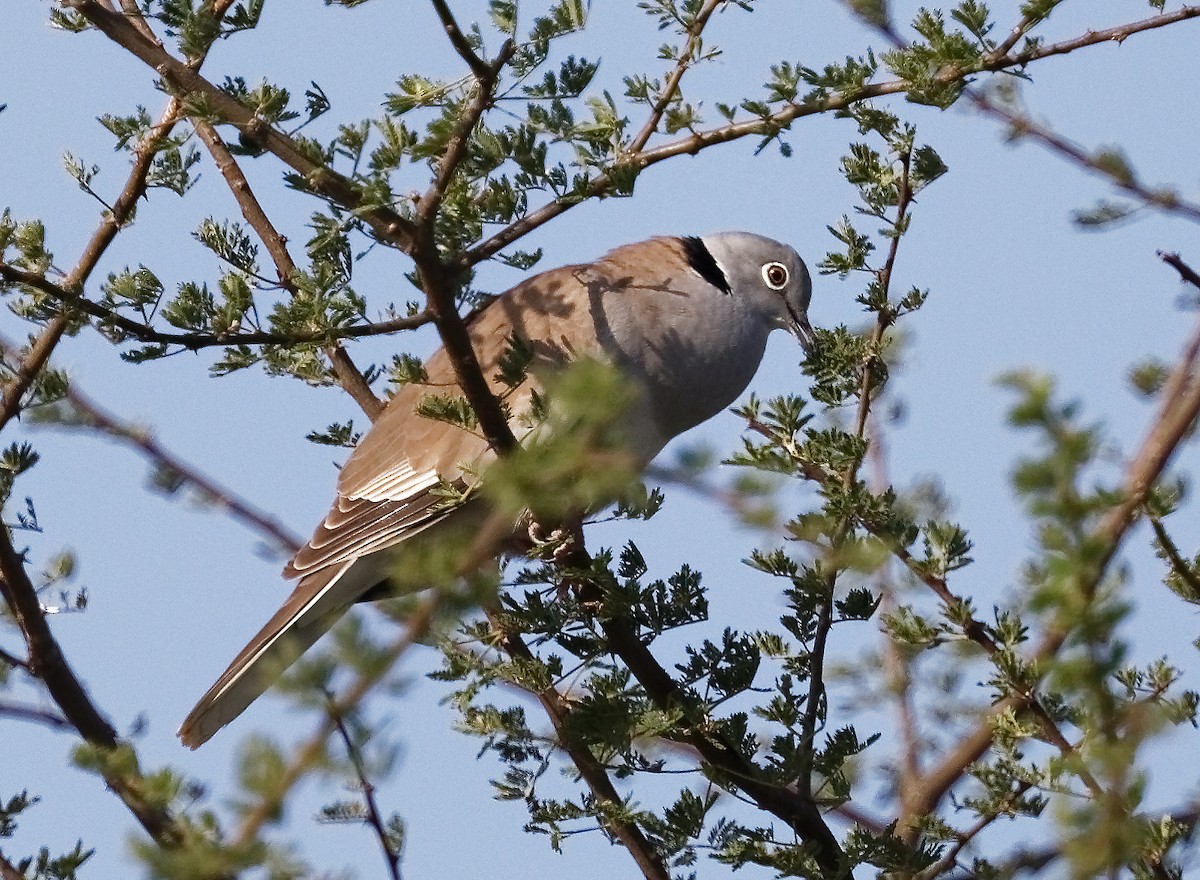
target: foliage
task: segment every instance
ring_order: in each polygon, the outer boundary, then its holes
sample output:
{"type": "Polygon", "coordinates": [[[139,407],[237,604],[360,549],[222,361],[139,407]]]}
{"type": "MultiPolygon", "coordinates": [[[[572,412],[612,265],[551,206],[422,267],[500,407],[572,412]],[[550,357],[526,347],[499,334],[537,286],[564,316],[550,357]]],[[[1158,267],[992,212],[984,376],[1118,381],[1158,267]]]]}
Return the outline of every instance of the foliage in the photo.
{"type": "MultiPolygon", "coordinates": [[[[623,92],[595,88],[601,61],[568,52],[585,42],[588,3],[556,0],[534,15],[512,0],[491,0],[486,23],[462,28],[444,3],[433,2],[462,75],[403,72],[373,118],[345,119],[317,82],[303,92],[237,75],[211,83],[201,69],[211,47],[263,25],[264,3],[157,0],[121,5],[75,0],[51,9],[51,24],[68,31],[98,30],[153,65],[173,108],[166,122],[141,107],[99,118],[135,171],[120,199],[105,201],[101,163],[66,153],[65,173],[106,211],[99,243],[69,272],[48,246],[50,220],[0,215],[0,294],[32,334],[25,345],[3,345],[4,427],[20,412],[68,426],[99,427],[49,356],[59,339],[93,329],[140,370],[182,352],[215,348],[214,377],[250,369],[347,390],[374,418],[382,390],[430,382],[418,357],[356,367],[346,353],[350,340],[435,324],[461,377],[471,367],[454,334],[492,299],[475,272],[488,259],[528,272],[543,256],[522,238],[580,203],[634,196],[639,176],[658,163],[747,136],[790,157],[792,129],[811,116],[835,116],[854,131],[840,170],[857,201],[827,225],[834,243],[817,268],[853,285],[864,323],[819,328],[804,362],[804,394],[749,399],[735,411],[745,424],[731,506],[756,523],[765,488],[807,487],[774,535],[747,557],[743,591],[768,590],[783,603],[773,624],[749,632],[710,621],[708,583],[690,563],[660,573],[638,547],[636,522],[656,515],[667,496],[644,488],[618,428],[632,391],[613,370],[584,360],[559,373],[528,405],[525,443],[507,450],[503,427],[536,357],[515,334],[490,380],[496,396],[431,386],[417,413],[488,437],[500,455],[480,489],[493,516],[474,532],[432,536],[396,563],[387,639],[353,619],[291,671],[281,690],[321,720],[317,735],[296,749],[258,738],[243,743],[233,806],[208,801],[205,787],[172,768],[142,769],[134,741],[117,737],[81,688],[40,618],[51,611],[86,608],[87,590],[65,591],[76,561],[64,551],[30,579],[14,536],[44,527],[17,485],[41,462],[33,444],[13,440],[0,454],[0,495],[6,515],[0,562],[6,640],[0,658],[0,716],[18,713],[8,694],[34,688],[82,735],[75,766],[100,777],[144,828],[133,849],[150,877],[318,876],[277,833],[294,786],[309,774],[349,782],[353,794],[327,803],[318,821],[369,825],[395,878],[408,834],[403,816],[376,803],[376,782],[395,773],[401,743],[361,702],[373,687],[402,696],[396,662],[414,642],[432,641],[442,649],[441,683],[458,725],[499,768],[495,797],[524,805],[527,830],[568,854],[574,837],[595,830],[630,850],[645,877],[696,876],[709,862],[761,876],[1011,876],[1025,854],[988,829],[1004,818],[1048,841],[1039,868],[1064,860],[1073,876],[1177,876],[1198,810],[1152,808],[1145,802],[1147,749],[1171,728],[1195,727],[1200,698],[1168,657],[1135,665],[1124,627],[1131,611],[1119,547],[1135,518],[1149,522],[1168,588],[1200,604],[1200,556],[1182,551],[1167,527],[1188,489],[1159,466],[1134,482],[1112,467],[1104,425],[1035,371],[1007,375],[1012,423],[1031,448],[1011,477],[1033,533],[1017,599],[984,613],[957,590],[978,548],[936,492],[888,485],[873,465],[909,324],[934,293],[897,281],[896,263],[923,193],[949,171],[934,147],[920,142],[900,100],[948,109],[1000,75],[1024,76],[1048,51],[1037,29],[1063,0],[1020,3],[1015,29],[977,0],[917,12],[902,38],[886,0],[846,0],[874,39],[856,55],[812,65],[769,57],[760,93],[719,101],[693,91],[691,72],[723,56],[705,28],[769,10],[750,0],[643,0],[639,25],[665,33],[657,71],[622,71],[623,92]],[[243,219],[204,216],[178,236],[211,254],[208,276],[170,280],[163,251],[94,274],[109,242],[132,222],[142,197],[189,199],[201,168],[224,175],[243,219]],[[253,162],[283,166],[282,185],[309,205],[308,239],[296,249],[273,226],[241,168],[253,162]],[[530,535],[521,560],[490,570],[471,555],[496,527],[516,520],[530,535]],[[581,517],[613,506],[632,536],[615,547],[584,547],[581,517]],[[361,282],[368,260],[407,280],[403,305],[378,303],[361,282]],[[847,675],[844,656],[877,636],[882,646],[847,675]],[[13,627],[24,635],[28,658],[8,646],[13,627]],[[900,725],[881,721],[879,705],[897,707],[900,725]],[[873,802],[881,821],[856,808],[873,802]]],[[[1175,191],[1148,189],[1120,149],[1065,153],[1144,206],[1188,211],[1175,191]]],[[[80,877],[92,852],[81,841],[66,855],[0,856],[2,877],[80,877]]],[[[1133,372],[1138,390],[1164,402],[1160,427],[1188,401],[1168,364],[1145,362],[1133,372]]],[[[360,434],[350,422],[311,426],[309,441],[351,447],[360,434]]],[[[38,799],[22,791],[0,806],[0,840],[38,799]]],[[[436,487],[446,508],[475,500],[470,466],[462,479],[436,487]]],[[[1130,216],[1132,206],[1104,202],[1076,218],[1096,227],[1130,216]]],[[[197,478],[158,456],[158,485],[169,492],[197,478]]],[[[144,433],[107,429],[152,455],[144,433]]],[[[1166,451],[1185,441],[1196,419],[1193,411],[1166,451]]],[[[206,497],[240,508],[205,482],[206,497]]],[[[706,486],[700,466],[680,481],[706,486]]]]}

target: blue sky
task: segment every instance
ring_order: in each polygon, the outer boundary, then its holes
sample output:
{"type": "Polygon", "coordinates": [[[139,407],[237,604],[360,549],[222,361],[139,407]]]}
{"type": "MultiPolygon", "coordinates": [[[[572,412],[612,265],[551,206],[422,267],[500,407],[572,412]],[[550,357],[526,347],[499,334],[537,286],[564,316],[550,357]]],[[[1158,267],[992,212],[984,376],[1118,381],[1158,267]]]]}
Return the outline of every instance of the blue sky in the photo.
{"type": "MultiPolygon", "coordinates": [[[[1034,544],[1008,489],[1008,474],[1027,441],[1004,425],[1008,397],[993,382],[1002,371],[1029,365],[1051,373],[1109,427],[1115,455],[1133,448],[1151,413],[1124,380],[1130,362],[1147,355],[1174,356],[1194,319],[1177,308],[1178,280],[1154,252],[1177,250],[1200,266],[1194,226],[1151,215],[1100,234],[1077,231],[1069,213],[1109,194],[1105,185],[1030,144],[1008,145],[999,126],[964,109],[900,108],[951,169],[921,197],[900,258],[898,284],[930,288],[929,305],[907,325],[913,346],[894,386],[907,417],[887,434],[889,469],[899,486],[936,474],[976,543],[976,563],[954,581],[984,609],[1017,589],[1019,565],[1034,544]]],[[[9,434],[34,441],[44,460],[17,488],[35,499],[45,534],[27,537],[35,562],[65,547],[75,552],[92,599],[88,612],[54,619],[54,630],[96,699],[123,731],[144,713],[150,726],[137,742],[147,767],[169,764],[210,782],[217,801],[229,796],[236,742],[250,730],[301,739],[312,724],[267,698],[198,753],[185,752],[173,737],[179,719],[287,592],[275,557],[263,558],[256,537],[220,515],[145,492],[146,464],[127,449],[86,436],[20,426],[9,434]]],[[[137,368],[123,363],[108,344],[89,331],[61,346],[56,360],[98,402],[150,427],[166,446],[305,534],[327,509],[340,453],[305,442],[305,433],[356,414],[346,395],[248,371],[217,381],[205,377],[211,354],[184,355],[137,368]]],[[[98,220],[98,208],[61,169],[64,150],[104,167],[96,186],[113,193],[128,168],[95,116],[163,104],[147,68],[97,34],[66,35],[44,25],[49,3],[25,3],[8,10],[0,39],[0,205],[44,221],[60,266],[69,267],[98,220]]],[[[852,195],[837,162],[855,132],[848,121],[806,119],[791,133],[792,159],[740,142],[657,166],[638,180],[636,196],[576,208],[527,240],[546,251],[545,267],[594,258],[612,246],[652,235],[747,229],[789,241],[813,267],[833,243],[825,227],[851,208],[852,195]]],[[[523,807],[491,801],[492,762],[475,760],[478,742],[452,732],[443,686],[422,679],[437,658],[423,650],[408,660],[412,688],[401,703],[380,700],[373,710],[403,728],[400,770],[381,798],[409,821],[408,877],[572,871],[580,876],[632,876],[628,856],[591,835],[556,857],[542,839],[521,834],[523,807]]],[[[1200,81],[1195,21],[1036,64],[1024,93],[1033,112],[1084,145],[1121,144],[1147,180],[1196,189],[1194,150],[1200,128],[1190,84],[1200,81]]],[[[460,68],[425,5],[378,2],[350,12],[315,3],[270,4],[260,30],[217,45],[204,69],[210,79],[267,77],[300,93],[315,79],[333,100],[336,120],[369,116],[402,72],[455,75],[460,68]]],[[[65,850],[79,837],[99,849],[88,876],[128,874],[131,818],[98,781],[66,766],[72,738],[0,720],[0,798],[26,787],[46,797],[26,818],[12,853],[41,844],[65,850]]],[[[756,89],[770,63],[788,58],[816,68],[874,44],[835,2],[763,3],[753,16],[731,10],[712,23],[710,39],[726,50],[720,61],[696,72],[688,93],[707,104],[756,89]]],[[[779,608],[778,584],[739,565],[757,538],[707,503],[676,489],[665,512],[633,535],[662,575],[687,560],[702,569],[711,588],[713,627],[764,625],[779,608]]],[[[204,216],[233,217],[237,212],[215,171],[209,165],[189,199],[157,192],[93,277],[144,261],[168,284],[213,273],[213,261],[188,234],[204,216]]],[[[1161,587],[1143,534],[1135,533],[1129,552],[1136,615],[1128,630],[1143,662],[1167,651],[1194,674],[1195,614],[1161,587]]],[[[596,87],[620,92],[620,76],[631,69],[657,71],[658,32],[627,3],[595,3],[589,28],[561,49],[604,61],[596,87]]],[[[380,857],[364,829],[315,826],[315,805],[339,793],[309,784],[289,816],[289,827],[315,866],[377,877],[380,857]]],[[[1043,32],[1052,40],[1144,17],[1152,10],[1133,0],[1067,1],[1043,32]]],[[[246,164],[286,235],[301,242],[311,205],[277,186],[279,168],[268,156],[246,164]]],[[[859,322],[855,283],[817,276],[811,317],[818,326],[859,322]]],[[[778,335],[752,388],[761,394],[804,390],[795,343],[778,335]]],[[[398,258],[365,263],[355,281],[374,309],[406,298],[398,258]]],[[[705,443],[723,454],[737,447],[737,419],[723,415],[673,446],[705,443]]],[[[418,340],[376,340],[353,349],[360,362],[433,345],[426,335],[418,340]]],[[[1165,804],[1191,790],[1162,771],[1151,792],[1165,804]]],[[[1174,523],[1185,550],[1192,549],[1200,519],[1186,511],[1174,523]]],[[[520,280],[515,271],[493,266],[483,280],[498,291],[520,280]]],[[[0,332],[17,339],[26,328],[5,312],[0,332]]],[[[1001,23],[1016,21],[1015,3],[995,3],[1001,23]]],[[[610,528],[592,536],[594,545],[623,539],[610,528]]],[[[917,3],[894,3],[898,20],[909,18],[917,3]]],[[[1185,473],[1196,463],[1191,451],[1178,464],[1185,473]]],[[[476,5],[454,4],[467,21],[476,5]]],[[[861,645],[837,646],[849,660],[861,645]]]]}

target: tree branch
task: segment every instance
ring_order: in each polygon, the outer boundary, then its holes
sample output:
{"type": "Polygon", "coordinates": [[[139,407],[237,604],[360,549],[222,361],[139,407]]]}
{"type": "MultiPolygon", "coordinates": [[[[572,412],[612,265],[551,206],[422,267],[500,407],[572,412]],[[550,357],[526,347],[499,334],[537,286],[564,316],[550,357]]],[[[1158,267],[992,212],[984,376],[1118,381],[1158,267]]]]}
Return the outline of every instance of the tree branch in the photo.
{"type": "MultiPolygon", "coordinates": [[[[902,94],[911,88],[911,82],[901,79],[867,85],[854,91],[830,95],[819,101],[791,103],[765,118],[756,118],[693,133],[666,144],[625,156],[620,164],[638,171],[678,155],[693,154],[714,145],[788,128],[797,119],[843,109],[853,104],[879,97],[902,94]]],[[[1072,40],[988,59],[975,68],[948,67],[932,76],[932,86],[945,86],[962,82],[979,73],[994,72],[1019,67],[1044,58],[1065,54],[1087,47],[1108,42],[1119,43],[1130,36],[1200,16],[1200,6],[1186,6],[1172,12],[1100,31],[1091,31],[1072,40]]],[[[465,268],[489,258],[530,232],[589,198],[608,193],[614,185],[613,176],[601,172],[581,188],[581,194],[550,202],[531,212],[468,250],[460,261],[465,268]]]]}
{"type": "MultiPolygon", "coordinates": [[[[30,673],[42,681],[67,720],[87,742],[111,752],[121,745],[115,730],[94,705],[60,648],[48,626],[36,591],[25,570],[23,557],[13,546],[7,529],[0,528],[0,594],[10,609],[27,645],[30,673]]],[[[177,846],[185,836],[169,811],[142,793],[143,780],[137,769],[129,769],[120,775],[105,769],[103,775],[106,783],[126,805],[149,835],[162,846],[177,846]]]]}
{"type": "Polygon", "coordinates": [[[656,131],[666,110],[677,96],[683,76],[693,63],[694,57],[701,44],[701,34],[713,14],[726,0],[705,0],[704,4],[696,14],[693,24],[688,30],[688,38],[685,46],[653,105],[648,118],[642,128],[630,143],[626,151],[629,154],[637,154],[643,149],[656,131]]]}
{"type": "MultiPolygon", "coordinates": [[[[616,813],[624,809],[624,804],[603,766],[593,755],[586,745],[575,742],[568,728],[570,709],[557,690],[551,685],[535,693],[554,729],[561,747],[567,753],[598,802],[610,805],[616,813]]],[[[647,880],[669,880],[671,874],[637,824],[614,818],[605,818],[603,826],[625,846],[647,880]]],[[[501,634],[501,644],[505,651],[515,659],[532,662],[536,659],[519,634],[508,631],[496,615],[490,612],[488,616],[494,630],[501,634]]]]}
{"type": "MultiPolygon", "coordinates": [[[[100,31],[156,71],[181,96],[196,96],[202,98],[208,112],[213,113],[222,121],[233,125],[255,144],[273,154],[305,179],[311,190],[353,210],[361,207],[360,193],[352,181],[321,163],[312,160],[294,139],[269,125],[251,110],[198,74],[191,66],[180,61],[148,40],[123,16],[106,9],[96,0],[62,0],[63,6],[77,11],[100,31]]],[[[412,248],[413,223],[390,208],[377,206],[361,212],[359,216],[374,229],[381,240],[407,252],[412,248]]]]}
{"type": "Polygon", "coordinates": [[[399,867],[401,854],[393,845],[375,797],[375,787],[368,778],[361,751],[351,736],[344,719],[332,694],[327,691],[328,716],[333,719],[339,737],[342,741],[355,772],[359,786],[362,791],[367,811],[367,823],[372,827],[384,856],[389,877],[393,880],[401,880],[399,867]]]}
{"type": "Polygon", "coordinates": [[[0,716],[37,723],[57,731],[74,730],[73,725],[63,716],[40,708],[12,703],[5,701],[0,701],[0,716]]]}
{"type": "Polygon", "coordinates": [[[194,487],[208,502],[227,511],[231,516],[257,533],[281,550],[289,554],[297,551],[303,543],[275,519],[167,450],[158,442],[148,430],[124,421],[101,407],[71,383],[67,396],[71,406],[82,418],[81,425],[94,428],[113,438],[133,446],[159,467],[194,487]]]}
{"type": "Polygon", "coordinates": [[[479,81],[484,81],[489,75],[489,65],[483,61],[470,45],[449,8],[445,0],[430,0],[455,51],[467,64],[475,78],[479,81]]]}
{"type": "MultiPolygon", "coordinates": [[[[287,248],[286,238],[279,233],[263,210],[239,165],[215,129],[209,122],[197,119],[194,123],[197,133],[208,149],[215,163],[225,179],[247,222],[255,231],[273,259],[281,286],[293,296],[298,292],[294,280],[298,270],[287,248]]],[[[324,348],[338,382],[373,422],[382,411],[385,405],[373,392],[365,378],[340,343],[332,342],[324,348]]]]}
{"type": "MultiPolygon", "coordinates": [[[[53,351],[70,325],[68,313],[64,310],[51,319],[43,328],[31,346],[27,356],[19,359],[20,364],[11,380],[5,385],[0,401],[0,429],[7,425],[20,411],[22,398],[32,386],[48,362],[53,351]]],[[[8,352],[15,355],[15,359],[20,358],[18,353],[8,352]]]]}
{"type": "Polygon", "coordinates": [[[416,210],[418,221],[412,253],[427,300],[428,309],[433,315],[444,347],[453,367],[457,381],[474,413],[481,431],[491,447],[498,453],[509,453],[518,445],[499,402],[490,390],[456,303],[454,293],[461,270],[445,265],[440,255],[434,230],[438,209],[454,176],[466,155],[471,133],[492,101],[500,73],[517,48],[510,39],[505,43],[496,59],[487,69],[487,76],[476,81],[474,95],[463,110],[457,126],[436,166],[433,183],[419,201],[416,210]]]}
{"type": "Polygon", "coordinates": [[[279,333],[267,331],[256,331],[221,334],[194,332],[163,332],[128,318],[78,294],[43,276],[0,262],[0,276],[5,282],[26,285],[96,318],[103,324],[109,324],[138,341],[154,344],[177,345],[191,352],[206,348],[239,345],[291,345],[326,342],[331,339],[352,339],[391,334],[424,326],[434,320],[431,312],[423,311],[413,315],[376,322],[302,333],[279,333]]]}
{"type": "Polygon", "coordinates": [[[1102,155],[1094,155],[1027,116],[999,104],[975,90],[968,90],[965,95],[979,111],[1008,123],[1014,137],[1029,137],[1084,169],[1105,179],[1114,187],[1146,204],[1166,212],[1184,217],[1194,222],[1200,222],[1200,204],[1187,201],[1170,189],[1151,189],[1139,181],[1130,169],[1123,164],[1116,165],[1102,155]]]}
{"type": "MultiPolygon", "coordinates": [[[[1157,480],[1200,416],[1200,370],[1197,363],[1200,352],[1200,324],[1198,324],[1181,357],[1160,395],[1161,401],[1158,414],[1126,470],[1121,501],[1112,508],[1093,533],[1097,548],[1095,559],[1081,578],[1080,589],[1087,596],[1092,595],[1157,480]]],[[[1070,634],[1067,628],[1059,626],[1048,629],[1035,653],[1036,660],[1043,661],[1056,655],[1070,634]]]]}

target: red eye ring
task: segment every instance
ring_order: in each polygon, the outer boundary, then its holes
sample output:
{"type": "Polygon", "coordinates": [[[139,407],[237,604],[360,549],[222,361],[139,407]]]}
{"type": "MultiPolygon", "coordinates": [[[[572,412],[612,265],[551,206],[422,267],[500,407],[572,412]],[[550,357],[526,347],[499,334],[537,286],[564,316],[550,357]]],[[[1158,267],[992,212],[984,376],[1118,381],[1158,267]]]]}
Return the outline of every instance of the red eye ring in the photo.
{"type": "Polygon", "coordinates": [[[763,279],[767,286],[774,290],[782,290],[787,284],[789,280],[790,274],[786,266],[778,262],[771,262],[763,265],[761,272],[763,279]]]}

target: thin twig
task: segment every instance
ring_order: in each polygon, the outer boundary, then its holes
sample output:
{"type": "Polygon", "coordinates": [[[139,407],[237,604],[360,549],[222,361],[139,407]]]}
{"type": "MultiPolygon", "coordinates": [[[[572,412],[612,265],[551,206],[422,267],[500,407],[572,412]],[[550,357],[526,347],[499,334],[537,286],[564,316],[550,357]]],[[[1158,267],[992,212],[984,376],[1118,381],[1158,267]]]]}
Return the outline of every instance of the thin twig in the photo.
{"type": "Polygon", "coordinates": [[[450,10],[445,0],[431,0],[433,6],[452,45],[456,52],[468,65],[476,79],[482,81],[489,76],[489,65],[481,59],[469,43],[450,10]]]}
{"type": "Polygon", "coordinates": [[[342,741],[355,772],[359,787],[362,791],[367,811],[367,822],[373,829],[380,845],[391,880],[401,880],[399,867],[401,854],[393,845],[375,797],[375,787],[368,777],[361,750],[354,741],[345,723],[344,716],[332,694],[327,692],[327,715],[335,721],[337,733],[342,741]]]}
{"type": "Polygon", "coordinates": [[[653,104],[651,111],[642,128],[632,140],[626,150],[627,154],[636,154],[642,150],[656,131],[666,110],[677,96],[683,76],[693,63],[694,57],[702,43],[702,32],[713,14],[726,0],[707,0],[696,14],[692,26],[688,29],[686,45],[680,53],[675,66],[665,82],[659,95],[653,104]]]}
{"type": "Polygon", "coordinates": [[[26,285],[55,298],[142,342],[153,344],[177,345],[186,350],[197,351],[204,348],[243,345],[267,345],[290,346],[309,343],[326,343],[331,340],[352,339],[391,334],[424,326],[434,319],[428,311],[382,321],[307,332],[281,333],[262,331],[219,333],[185,332],[162,332],[126,317],[71,291],[65,284],[58,284],[43,276],[0,262],[0,278],[7,282],[26,285]]]}
{"type": "Polygon", "coordinates": [[[976,90],[968,89],[965,94],[975,107],[984,113],[1007,123],[1015,137],[1028,137],[1092,173],[1104,178],[1114,187],[1137,199],[1166,213],[1179,215],[1195,222],[1200,222],[1200,204],[1187,201],[1171,190],[1153,189],[1141,183],[1125,165],[1116,166],[1099,155],[1094,155],[1026,115],[1002,105],[976,90]]]}
{"type": "Polygon", "coordinates": [[[252,529],[281,550],[290,554],[296,552],[303,542],[276,519],[255,506],[163,447],[148,430],[123,420],[103,408],[84,393],[72,381],[67,396],[72,408],[81,415],[83,425],[95,428],[112,438],[132,445],[161,469],[195,488],[205,501],[229,513],[231,517],[252,529]]]}
{"type": "Polygon", "coordinates": [[[1162,261],[1173,267],[1180,275],[1183,281],[1199,289],[1200,289],[1200,273],[1198,273],[1183,261],[1181,257],[1178,253],[1171,253],[1160,251],[1155,252],[1162,261]]]}
{"type": "Polygon", "coordinates": [[[0,701],[0,716],[37,723],[58,731],[67,730],[75,730],[71,722],[61,715],[44,709],[12,703],[5,701],[0,701]]]}
{"type": "Polygon", "coordinates": [[[1194,596],[1200,596],[1200,581],[1192,567],[1183,557],[1178,547],[1171,538],[1160,518],[1156,516],[1149,516],[1149,521],[1157,542],[1166,556],[1172,570],[1191,590],[1194,596]]]}
{"type": "MultiPolygon", "coordinates": [[[[204,142],[239,206],[245,219],[261,240],[274,262],[281,287],[294,296],[298,292],[295,282],[298,269],[287,248],[286,238],[279,233],[261,206],[240,166],[211,123],[197,118],[193,123],[200,139],[204,142]]],[[[324,349],[339,384],[355,401],[373,422],[383,410],[384,404],[374,393],[363,375],[340,343],[331,341],[324,349]]]]}
{"type": "Polygon", "coordinates": [[[14,668],[18,668],[29,671],[30,667],[28,661],[22,658],[16,656],[0,648],[0,662],[14,668]]]}

